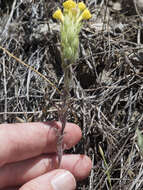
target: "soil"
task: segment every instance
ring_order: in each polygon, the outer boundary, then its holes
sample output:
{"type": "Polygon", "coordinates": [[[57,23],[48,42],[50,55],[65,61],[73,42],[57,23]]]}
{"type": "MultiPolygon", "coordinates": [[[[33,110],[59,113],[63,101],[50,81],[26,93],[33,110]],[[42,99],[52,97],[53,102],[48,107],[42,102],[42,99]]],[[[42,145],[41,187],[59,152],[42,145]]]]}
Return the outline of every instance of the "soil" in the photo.
{"type": "MultiPolygon", "coordinates": [[[[73,72],[73,77],[71,93],[71,101],[68,112],[68,121],[78,124],[81,128],[83,133],[83,137],[79,144],[68,152],[78,154],[86,154],[91,157],[93,165],[89,178],[77,184],[77,190],[104,190],[108,189],[135,190],[143,190],[143,174],[142,155],[139,147],[137,143],[136,132],[137,126],[142,132],[143,120],[143,29],[143,19],[141,1],[125,0],[112,1],[110,0],[86,0],[86,4],[89,8],[92,14],[92,19],[84,23],[84,26],[80,34],[79,57],[76,63],[72,68],[73,72]],[[100,153],[102,148],[103,154],[100,153]]],[[[61,66],[60,43],[59,23],[52,18],[52,14],[57,7],[61,7],[63,1],[49,0],[22,0],[0,0],[0,105],[0,123],[30,122],[39,121],[58,120],[57,105],[60,105],[62,101],[59,91],[62,91],[63,83],[63,74],[61,66]]]]}

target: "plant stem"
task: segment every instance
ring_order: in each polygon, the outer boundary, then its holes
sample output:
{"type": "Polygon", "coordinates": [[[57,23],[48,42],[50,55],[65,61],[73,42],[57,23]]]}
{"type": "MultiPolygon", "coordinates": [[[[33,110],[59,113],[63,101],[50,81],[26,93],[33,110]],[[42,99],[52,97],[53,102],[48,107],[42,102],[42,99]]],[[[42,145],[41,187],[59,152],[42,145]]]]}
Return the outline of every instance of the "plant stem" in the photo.
{"type": "Polygon", "coordinates": [[[62,127],[58,133],[57,148],[58,161],[58,165],[60,166],[62,158],[64,148],[63,145],[63,141],[64,131],[67,121],[67,114],[69,102],[69,96],[70,98],[69,92],[71,76],[71,72],[69,67],[67,67],[63,69],[64,71],[64,85],[62,99],[62,104],[58,114],[59,118],[59,120],[61,123],[62,127]]]}

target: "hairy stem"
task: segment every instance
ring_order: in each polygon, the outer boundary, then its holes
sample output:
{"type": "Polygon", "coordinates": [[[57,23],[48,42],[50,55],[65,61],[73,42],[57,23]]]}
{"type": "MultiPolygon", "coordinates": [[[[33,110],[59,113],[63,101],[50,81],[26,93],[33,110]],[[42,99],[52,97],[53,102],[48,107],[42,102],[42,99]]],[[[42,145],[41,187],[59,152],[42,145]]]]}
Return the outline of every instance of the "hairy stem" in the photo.
{"type": "Polygon", "coordinates": [[[59,120],[61,123],[62,127],[58,133],[57,148],[58,161],[59,167],[62,159],[62,157],[64,148],[63,146],[63,142],[64,130],[66,125],[67,119],[67,114],[69,102],[70,97],[69,93],[70,87],[71,76],[71,72],[69,67],[67,67],[63,69],[64,71],[64,85],[62,99],[62,104],[58,114],[59,116],[59,120]]]}

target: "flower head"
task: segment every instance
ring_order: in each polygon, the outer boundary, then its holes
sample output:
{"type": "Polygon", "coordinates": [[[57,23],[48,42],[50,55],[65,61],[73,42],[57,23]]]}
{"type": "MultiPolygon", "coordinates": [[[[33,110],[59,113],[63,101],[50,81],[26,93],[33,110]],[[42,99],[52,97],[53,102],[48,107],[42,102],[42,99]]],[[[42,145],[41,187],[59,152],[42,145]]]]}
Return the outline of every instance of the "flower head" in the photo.
{"type": "Polygon", "coordinates": [[[63,21],[63,17],[64,19],[62,11],[59,9],[55,11],[53,15],[53,18],[58,19],[62,21],[63,21]]]}
{"type": "Polygon", "coordinates": [[[90,11],[86,8],[82,13],[79,18],[79,21],[83,20],[87,20],[91,18],[92,17],[90,11]]]}
{"type": "Polygon", "coordinates": [[[78,5],[78,9],[79,7],[80,11],[83,11],[86,7],[86,6],[83,2],[79,2],[78,5]]]}
{"type": "Polygon", "coordinates": [[[65,9],[69,9],[76,8],[76,2],[75,2],[72,0],[68,0],[64,2],[63,5],[65,9]]]}
{"type": "Polygon", "coordinates": [[[55,19],[59,19],[61,22],[61,45],[62,64],[63,69],[66,68],[67,62],[64,60],[68,60],[69,65],[75,62],[78,57],[79,41],[79,34],[81,29],[83,25],[83,20],[86,20],[91,18],[91,14],[89,10],[87,9],[85,4],[82,2],[77,3],[73,0],[66,0],[63,4],[64,9],[63,13],[59,8],[53,15],[53,16],[55,19]]]}

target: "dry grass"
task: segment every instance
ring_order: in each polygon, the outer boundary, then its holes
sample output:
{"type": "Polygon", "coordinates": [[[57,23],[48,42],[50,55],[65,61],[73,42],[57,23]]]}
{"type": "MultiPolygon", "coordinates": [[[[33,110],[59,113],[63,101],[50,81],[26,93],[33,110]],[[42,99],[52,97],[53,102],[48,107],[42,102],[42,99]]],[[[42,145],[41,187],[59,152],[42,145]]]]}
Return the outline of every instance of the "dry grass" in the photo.
{"type": "MultiPolygon", "coordinates": [[[[110,177],[112,189],[131,190],[139,190],[143,189],[143,170],[142,157],[136,144],[135,131],[137,126],[142,130],[143,119],[143,36],[141,11],[134,5],[134,1],[120,1],[123,5],[120,11],[114,10],[108,5],[111,1],[99,1],[93,0],[87,2],[94,17],[85,26],[80,35],[80,57],[76,65],[73,66],[73,89],[71,92],[71,104],[69,110],[68,120],[77,123],[81,128],[83,132],[83,140],[70,152],[79,153],[85,153],[91,157],[93,164],[93,168],[88,179],[78,184],[78,189],[87,190],[105,190],[111,189],[109,182],[110,177]],[[99,144],[103,151],[105,160],[99,150],[99,144]]],[[[0,123],[38,121],[57,120],[57,110],[55,106],[61,104],[60,93],[56,89],[62,90],[63,80],[63,75],[61,67],[59,36],[59,30],[58,26],[51,16],[56,7],[60,5],[60,1],[22,1],[18,0],[10,1],[0,1],[0,36],[1,46],[28,65],[28,68],[9,54],[0,49],[0,123]],[[45,78],[41,77],[37,72],[41,73],[45,78]],[[32,70],[31,67],[37,71],[32,70]]]]}

